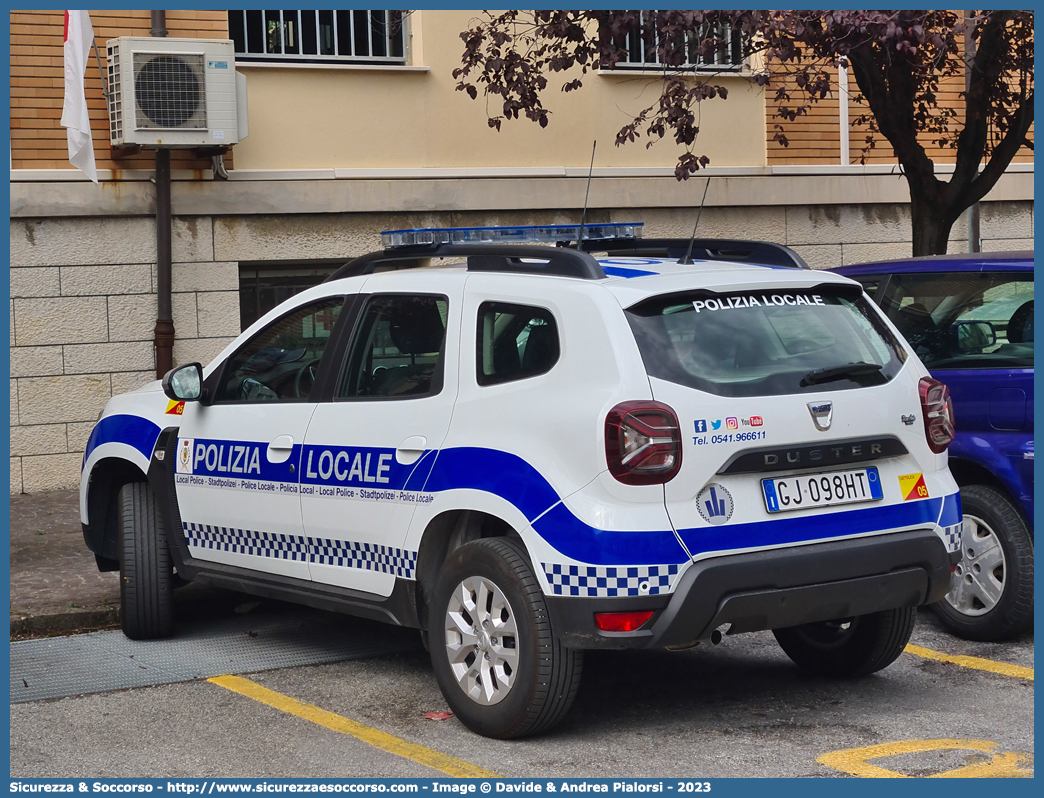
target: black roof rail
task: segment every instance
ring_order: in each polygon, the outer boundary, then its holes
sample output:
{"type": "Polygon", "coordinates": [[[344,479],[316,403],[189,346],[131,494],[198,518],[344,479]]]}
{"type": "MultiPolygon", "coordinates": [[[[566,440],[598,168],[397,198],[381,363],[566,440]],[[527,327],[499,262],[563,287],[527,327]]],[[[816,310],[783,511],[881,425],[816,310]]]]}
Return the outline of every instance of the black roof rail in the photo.
{"type": "Polygon", "coordinates": [[[398,248],[369,253],[344,264],[327,277],[324,282],[355,276],[371,274],[379,268],[404,269],[421,267],[431,258],[454,257],[466,257],[468,270],[566,276],[597,280],[607,277],[596,259],[588,253],[571,249],[537,245],[511,244],[481,244],[457,243],[398,248]]]}
{"type": "MultiPolygon", "coordinates": [[[[653,257],[684,258],[689,249],[690,240],[692,244],[691,258],[695,259],[749,263],[789,268],[810,269],[808,265],[798,253],[786,246],[766,241],[725,239],[695,239],[679,238],[659,239],[640,238],[628,240],[615,240],[607,243],[605,250],[598,246],[598,251],[605,251],[611,256],[653,257]]],[[[591,249],[590,242],[585,242],[585,249],[591,249]]]]}

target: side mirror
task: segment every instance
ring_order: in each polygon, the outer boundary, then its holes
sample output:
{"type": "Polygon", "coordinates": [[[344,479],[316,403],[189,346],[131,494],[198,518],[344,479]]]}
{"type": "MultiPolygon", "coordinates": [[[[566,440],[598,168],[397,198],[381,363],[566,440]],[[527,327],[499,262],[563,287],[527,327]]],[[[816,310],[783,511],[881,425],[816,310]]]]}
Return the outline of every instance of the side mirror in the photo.
{"type": "Polygon", "coordinates": [[[171,370],[162,378],[162,389],[167,397],[176,401],[196,401],[201,399],[203,391],[203,380],[202,367],[200,363],[191,363],[171,370]]]}
{"type": "Polygon", "coordinates": [[[966,353],[978,352],[996,344],[996,333],[991,323],[987,321],[959,321],[954,323],[951,329],[951,334],[956,348],[959,352],[966,353]]]}

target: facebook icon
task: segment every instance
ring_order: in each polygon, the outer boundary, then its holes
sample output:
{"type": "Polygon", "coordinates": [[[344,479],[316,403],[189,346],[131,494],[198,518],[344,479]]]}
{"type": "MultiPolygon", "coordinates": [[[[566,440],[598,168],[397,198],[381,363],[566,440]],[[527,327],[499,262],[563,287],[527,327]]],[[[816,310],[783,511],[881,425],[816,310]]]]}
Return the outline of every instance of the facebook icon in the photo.
{"type": "Polygon", "coordinates": [[[707,431],[706,420],[694,420],[695,428],[695,433],[704,433],[707,431]]]}

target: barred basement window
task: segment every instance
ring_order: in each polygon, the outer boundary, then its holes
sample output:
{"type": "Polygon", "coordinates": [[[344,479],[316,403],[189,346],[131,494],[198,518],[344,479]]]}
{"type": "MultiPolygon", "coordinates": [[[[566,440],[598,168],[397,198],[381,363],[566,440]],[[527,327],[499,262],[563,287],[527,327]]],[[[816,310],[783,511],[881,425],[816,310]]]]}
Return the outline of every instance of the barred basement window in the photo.
{"type": "MultiPolygon", "coordinates": [[[[747,43],[739,32],[716,25],[707,24],[686,35],[684,41],[677,42],[675,46],[682,50],[680,61],[671,60],[670,69],[695,69],[699,71],[737,71],[746,67],[747,43]],[[700,43],[711,36],[722,40],[719,49],[708,59],[700,55],[700,43]]],[[[614,67],[619,70],[636,69],[665,69],[658,50],[660,46],[659,34],[655,29],[653,17],[643,15],[641,26],[628,34],[623,42],[628,54],[614,67]],[[649,31],[649,37],[642,35],[649,31]]]]}
{"type": "Polygon", "coordinates": [[[335,260],[318,260],[303,262],[278,262],[240,263],[239,277],[241,330],[245,330],[256,320],[287,299],[321,282],[345,262],[344,258],[335,260]]]}
{"type": "Polygon", "coordinates": [[[406,12],[390,10],[313,10],[289,11],[229,10],[229,33],[234,42],[237,62],[406,64],[406,12]]]}

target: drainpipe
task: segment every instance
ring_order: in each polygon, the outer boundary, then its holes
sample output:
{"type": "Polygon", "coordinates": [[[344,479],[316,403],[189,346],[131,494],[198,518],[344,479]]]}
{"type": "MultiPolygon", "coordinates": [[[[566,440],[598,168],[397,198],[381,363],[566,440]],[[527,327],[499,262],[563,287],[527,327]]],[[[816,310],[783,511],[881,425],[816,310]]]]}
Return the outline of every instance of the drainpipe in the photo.
{"type": "Polygon", "coordinates": [[[168,34],[165,23],[165,11],[161,10],[158,11],[154,10],[151,13],[151,24],[150,35],[153,37],[166,37],[168,34]]]}
{"type": "MultiPolygon", "coordinates": [[[[162,378],[173,366],[173,350],[175,330],[172,318],[172,305],[171,290],[172,286],[171,211],[170,149],[157,149],[155,159],[157,267],[157,318],[154,330],[154,344],[156,356],[156,378],[162,378]]],[[[154,37],[166,37],[165,11],[151,11],[151,27],[150,34],[154,37]]]]}
{"type": "Polygon", "coordinates": [[[847,67],[839,64],[838,71],[838,82],[839,86],[838,97],[839,102],[840,164],[846,166],[850,164],[850,144],[849,105],[848,74],[847,67]]]}
{"type": "Polygon", "coordinates": [[[172,318],[172,277],[170,155],[170,149],[157,149],[156,154],[156,229],[157,251],[157,319],[154,331],[154,341],[156,353],[156,368],[157,378],[162,378],[173,366],[173,349],[175,330],[172,318]]]}
{"type": "MultiPolygon", "coordinates": [[[[972,68],[975,58],[975,44],[972,36],[971,23],[973,11],[965,11],[964,15],[966,24],[964,38],[965,60],[966,65],[965,72],[965,84],[966,96],[970,93],[972,78],[972,68]]],[[[981,251],[980,230],[980,207],[978,201],[968,208],[968,251],[974,253],[981,251]]]]}

